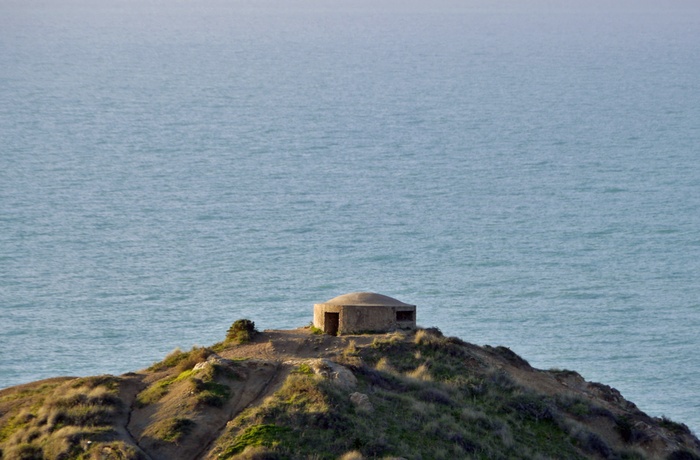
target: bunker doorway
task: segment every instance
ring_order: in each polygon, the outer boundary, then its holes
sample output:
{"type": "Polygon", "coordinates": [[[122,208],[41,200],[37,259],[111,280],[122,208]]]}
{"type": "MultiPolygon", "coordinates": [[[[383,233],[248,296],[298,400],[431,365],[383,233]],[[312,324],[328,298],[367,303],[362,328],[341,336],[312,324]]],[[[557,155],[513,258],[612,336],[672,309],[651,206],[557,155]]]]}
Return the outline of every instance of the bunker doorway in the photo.
{"type": "Polygon", "coordinates": [[[334,336],[338,334],[339,324],[339,313],[325,312],[324,315],[324,332],[330,335],[334,335],[334,336]]]}

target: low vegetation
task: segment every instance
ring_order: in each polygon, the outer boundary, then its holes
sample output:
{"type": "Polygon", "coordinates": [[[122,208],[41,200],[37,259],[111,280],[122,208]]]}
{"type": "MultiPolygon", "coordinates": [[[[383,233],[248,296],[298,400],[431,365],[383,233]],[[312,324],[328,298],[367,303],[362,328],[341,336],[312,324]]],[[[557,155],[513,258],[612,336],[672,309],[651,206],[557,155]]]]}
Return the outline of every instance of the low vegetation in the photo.
{"type": "Polygon", "coordinates": [[[174,417],[158,421],[150,426],[143,434],[165,442],[178,443],[193,429],[195,422],[186,418],[174,417]]]}
{"type": "Polygon", "coordinates": [[[222,365],[212,364],[198,369],[193,368],[184,370],[178,374],[164,377],[149,386],[136,396],[135,406],[141,408],[158,402],[169,393],[172,386],[182,381],[188,388],[187,393],[195,398],[196,403],[220,408],[231,395],[230,389],[227,385],[216,382],[215,378],[236,378],[237,376],[222,365]]]}
{"type": "Polygon", "coordinates": [[[2,428],[0,432],[1,459],[74,459],[91,458],[92,453],[105,452],[104,458],[136,458],[136,450],[119,440],[113,426],[117,417],[124,411],[125,407],[118,395],[120,380],[112,375],[86,378],[65,379],[60,383],[37,385],[9,395],[0,402],[2,428]]]}
{"type": "MultiPolygon", "coordinates": [[[[498,458],[517,459],[548,458],[604,458],[645,459],[640,437],[628,437],[613,445],[601,437],[588,422],[600,419],[603,423],[623,423],[619,418],[588,400],[573,396],[555,396],[537,393],[518,384],[508,374],[486,365],[480,353],[472,352],[472,346],[458,339],[443,337],[438,329],[418,331],[411,341],[405,332],[378,337],[370,347],[360,348],[353,342],[340,356],[341,360],[356,359],[363,364],[349,365],[359,380],[355,391],[366,394],[372,409],[370,413],[353,404],[347,393],[330,382],[300,367],[289,376],[283,387],[262,405],[246,412],[235,419],[220,439],[212,457],[221,458],[250,458],[253,452],[261,458],[313,458],[317,459],[402,457],[408,459],[498,458]]],[[[527,362],[505,347],[485,349],[518,367],[530,367],[527,362]]]]}
{"type": "Polygon", "coordinates": [[[235,321],[229,329],[226,336],[226,343],[231,344],[242,344],[250,342],[257,333],[254,322],[246,319],[241,319],[236,321],[235,321]]]}
{"type": "Polygon", "coordinates": [[[214,353],[212,349],[204,347],[193,347],[190,351],[184,352],[178,348],[177,348],[167,355],[164,360],[154,364],[147,369],[150,371],[161,371],[173,368],[182,372],[193,368],[198,363],[206,360],[206,358],[214,353]]]}
{"type": "Polygon", "coordinates": [[[665,418],[650,418],[606,385],[587,382],[574,370],[534,370],[528,362],[506,347],[480,347],[444,335],[437,329],[332,339],[309,331],[290,349],[297,350],[306,343],[306,351],[336,363],[319,369],[320,360],[306,357],[275,363],[260,358],[285,347],[265,341],[256,341],[261,351],[258,358],[240,362],[253,347],[239,347],[258,334],[252,321],[242,319],[232,324],[224,341],[214,348],[195,347],[186,352],[177,349],[141,374],[56,379],[0,391],[0,459],[116,459],[141,460],[147,454],[154,458],[255,459],[332,459],[355,460],[375,458],[436,459],[639,459],[700,460],[700,443],[686,426],[665,418]],[[267,375],[256,384],[248,387],[252,375],[267,375]],[[246,404],[234,410],[236,403],[248,397],[246,404]],[[548,382],[543,388],[531,382],[548,382]],[[138,416],[142,422],[130,425],[138,416]]]}

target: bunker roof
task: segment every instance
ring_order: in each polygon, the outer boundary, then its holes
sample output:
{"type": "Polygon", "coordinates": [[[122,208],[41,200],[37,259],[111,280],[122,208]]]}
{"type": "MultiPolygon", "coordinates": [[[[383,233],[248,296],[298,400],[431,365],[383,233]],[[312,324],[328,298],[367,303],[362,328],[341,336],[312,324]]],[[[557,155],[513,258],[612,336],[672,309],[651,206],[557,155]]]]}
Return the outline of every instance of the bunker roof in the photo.
{"type": "Polygon", "coordinates": [[[344,306],[375,306],[398,307],[415,307],[415,305],[407,304],[391,297],[380,294],[369,292],[355,292],[339,296],[322,303],[326,304],[344,306]]]}

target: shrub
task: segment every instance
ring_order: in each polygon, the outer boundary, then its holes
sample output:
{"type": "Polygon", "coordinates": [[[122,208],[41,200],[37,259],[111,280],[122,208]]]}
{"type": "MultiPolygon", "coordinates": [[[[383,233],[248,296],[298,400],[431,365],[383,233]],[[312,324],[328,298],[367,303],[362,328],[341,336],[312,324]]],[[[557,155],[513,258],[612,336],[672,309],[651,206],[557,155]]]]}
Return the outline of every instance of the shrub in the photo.
{"type": "Polygon", "coordinates": [[[148,368],[149,371],[159,371],[167,369],[173,367],[179,363],[185,357],[186,353],[182,351],[178,346],[171,352],[161,361],[155,363],[148,368]]]}
{"type": "Polygon", "coordinates": [[[319,382],[323,380],[322,378],[314,375],[290,374],[277,394],[280,400],[289,405],[298,408],[302,408],[306,411],[311,412],[323,413],[328,411],[329,407],[327,399],[324,393],[319,387],[319,382]]]}
{"type": "Polygon", "coordinates": [[[350,340],[350,341],[342,353],[345,358],[357,357],[359,354],[358,348],[357,348],[355,340],[350,340]]]}
{"type": "Polygon", "coordinates": [[[302,363],[298,366],[299,367],[291,372],[295,374],[313,375],[314,373],[313,369],[312,369],[308,363],[302,363]]]}
{"type": "Polygon", "coordinates": [[[255,328],[254,322],[247,319],[239,319],[232,324],[227,333],[226,342],[237,344],[242,344],[250,342],[252,339],[258,332],[255,328]]]}
{"type": "Polygon", "coordinates": [[[407,376],[413,379],[421,381],[432,381],[433,379],[430,373],[429,368],[425,363],[420,365],[415,369],[406,373],[407,376]]]}
{"type": "Polygon", "coordinates": [[[362,362],[359,351],[354,340],[351,340],[347,346],[342,352],[336,359],[338,363],[350,368],[361,366],[362,362]]]}
{"type": "Polygon", "coordinates": [[[509,348],[508,347],[500,346],[493,347],[486,345],[484,348],[503,358],[510,363],[517,367],[526,368],[531,368],[530,364],[523,358],[518,355],[509,348]]]}
{"type": "Polygon", "coordinates": [[[698,456],[689,451],[682,449],[681,450],[677,450],[671,453],[667,458],[669,460],[700,460],[700,456],[698,456]]]}
{"type": "Polygon", "coordinates": [[[397,372],[386,357],[381,357],[375,366],[376,370],[392,374],[396,374],[397,372]]]}
{"type": "Polygon", "coordinates": [[[572,434],[572,437],[578,441],[579,447],[587,453],[596,454],[603,458],[610,458],[612,451],[608,444],[596,434],[585,430],[581,430],[572,434]]]}
{"type": "Polygon", "coordinates": [[[95,452],[99,452],[99,456],[93,454],[92,458],[98,458],[101,460],[146,460],[146,458],[134,447],[122,441],[111,441],[113,442],[99,443],[93,443],[91,451],[95,452]]]}
{"type": "Polygon", "coordinates": [[[621,437],[625,442],[630,443],[639,443],[646,440],[648,437],[644,432],[640,430],[635,427],[632,421],[629,417],[623,416],[616,420],[616,428],[621,437]]]}
{"type": "Polygon", "coordinates": [[[198,403],[215,407],[222,407],[230,397],[231,391],[228,386],[211,381],[206,381],[196,378],[191,378],[190,380],[198,403]]]}
{"type": "Polygon", "coordinates": [[[430,329],[421,329],[417,331],[414,337],[414,343],[419,345],[442,344],[442,335],[438,328],[432,328],[430,329]],[[437,332],[433,331],[437,329],[437,332]]]}
{"type": "Polygon", "coordinates": [[[175,367],[181,372],[187,370],[191,369],[197,364],[205,360],[209,356],[214,353],[210,348],[194,346],[189,352],[183,352],[181,349],[177,348],[170,353],[160,362],[155,363],[147,369],[150,371],[159,371],[175,367]]]}
{"type": "Polygon", "coordinates": [[[176,378],[167,378],[161,380],[150,386],[138,394],[135,403],[137,407],[144,407],[158,401],[169,392],[169,387],[176,378]]]}
{"type": "Polygon", "coordinates": [[[28,460],[43,460],[43,453],[42,448],[38,446],[33,444],[24,443],[16,446],[11,447],[5,454],[7,459],[28,460]]]}
{"type": "Polygon", "coordinates": [[[558,415],[556,408],[552,406],[546,398],[533,393],[524,393],[515,396],[508,402],[507,406],[515,412],[519,416],[524,419],[530,419],[535,421],[550,420],[555,420],[558,415]]]}
{"type": "Polygon", "coordinates": [[[74,387],[66,392],[59,398],[47,400],[47,405],[51,407],[64,408],[68,408],[80,405],[111,406],[120,406],[122,402],[112,389],[110,390],[102,386],[94,387],[87,393],[84,391],[89,389],[84,387],[78,388],[74,387]]]}
{"type": "Polygon", "coordinates": [[[86,387],[89,389],[94,389],[98,387],[104,387],[109,390],[117,390],[120,382],[120,378],[110,375],[101,375],[99,376],[87,377],[75,379],[71,384],[72,388],[86,387]]]}
{"type": "Polygon", "coordinates": [[[509,374],[501,370],[497,370],[488,373],[487,383],[491,384],[500,390],[505,391],[512,391],[518,388],[519,386],[510,376],[509,374]]]}
{"type": "Polygon", "coordinates": [[[670,431],[675,434],[680,435],[690,435],[691,433],[690,429],[684,424],[676,422],[670,419],[663,415],[658,422],[660,426],[670,431]]]}
{"type": "Polygon", "coordinates": [[[247,446],[243,451],[243,452],[235,456],[235,459],[240,460],[280,460],[288,457],[284,457],[277,453],[263,446],[247,446]]]}
{"type": "MultiPolygon", "coordinates": [[[[16,431],[20,431],[27,427],[29,423],[34,417],[34,415],[26,409],[22,409],[18,414],[8,420],[4,425],[0,426],[0,443],[4,442],[7,439],[16,431]]],[[[0,456],[0,460],[4,457],[0,456]]]]}
{"type": "Polygon", "coordinates": [[[555,400],[557,407],[576,417],[585,419],[596,414],[593,405],[589,402],[574,394],[566,394],[564,395],[559,395],[555,396],[555,400]]]}
{"type": "Polygon", "coordinates": [[[86,404],[80,404],[69,407],[63,408],[58,408],[52,411],[48,420],[49,427],[59,427],[67,425],[82,426],[96,426],[108,424],[115,413],[111,408],[86,404]]]}
{"type": "Polygon", "coordinates": [[[176,367],[178,371],[182,372],[193,369],[195,365],[204,361],[214,352],[210,349],[205,347],[193,347],[186,355],[183,359],[182,358],[176,367]]]}
{"type": "Polygon", "coordinates": [[[84,451],[80,441],[89,440],[91,444],[99,440],[108,438],[114,435],[114,431],[107,427],[89,428],[73,426],[65,426],[55,432],[47,441],[42,443],[45,458],[52,459],[62,459],[85,458],[80,456],[84,451]]]}
{"type": "Polygon", "coordinates": [[[552,374],[556,377],[564,378],[573,377],[577,378],[582,379],[581,375],[577,372],[572,370],[555,368],[551,368],[548,372],[552,374]]]}
{"type": "Polygon", "coordinates": [[[450,395],[443,391],[437,388],[432,387],[428,387],[419,391],[416,395],[417,398],[425,402],[434,403],[446,406],[451,406],[455,405],[455,403],[450,395]]]}
{"type": "Polygon", "coordinates": [[[177,444],[182,438],[191,432],[196,422],[186,418],[175,417],[157,422],[146,430],[144,434],[163,441],[177,444]]]}

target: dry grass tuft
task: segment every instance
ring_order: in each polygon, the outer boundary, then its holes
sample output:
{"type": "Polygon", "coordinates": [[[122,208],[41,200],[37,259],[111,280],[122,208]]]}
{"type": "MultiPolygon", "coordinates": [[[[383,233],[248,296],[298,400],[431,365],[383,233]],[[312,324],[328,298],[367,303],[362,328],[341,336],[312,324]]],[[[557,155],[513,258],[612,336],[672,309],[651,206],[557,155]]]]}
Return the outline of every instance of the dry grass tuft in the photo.
{"type": "Polygon", "coordinates": [[[210,355],[214,353],[212,349],[205,347],[198,347],[194,346],[189,352],[183,352],[180,348],[176,348],[161,361],[154,364],[147,369],[150,371],[160,371],[175,367],[177,371],[181,372],[192,369],[197,364],[206,360],[210,355]]]}
{"type": "Polygon", "coordinates": [[[340,357],[339,362],[342,364],[350,366],[361,366],[362,362],[355,340],[351,340],[343,351],[340,357]]]}
{"type": "Polygon", "coordinates": [[[375,366],[375,369],[382,372],[385,372],[396,375],[398,373],[395,368],[394,368],[386,357],[381,357],[375,366]]]}
{"type": "Polygon", "coordinates": [[[435,327],[430,329],[419,329],[416,333],[414,337],[414,343],[418,345],[441,345],[445,343],[445,340],[441,333],[435,327]]]}
{"type": "Polygon", "coordinates": [[[432,375],[430,373],[428,366],[424,363],[415,369],[406,373],[406,376],[416,380],[426,382],[433,381],[432,375]]]}

